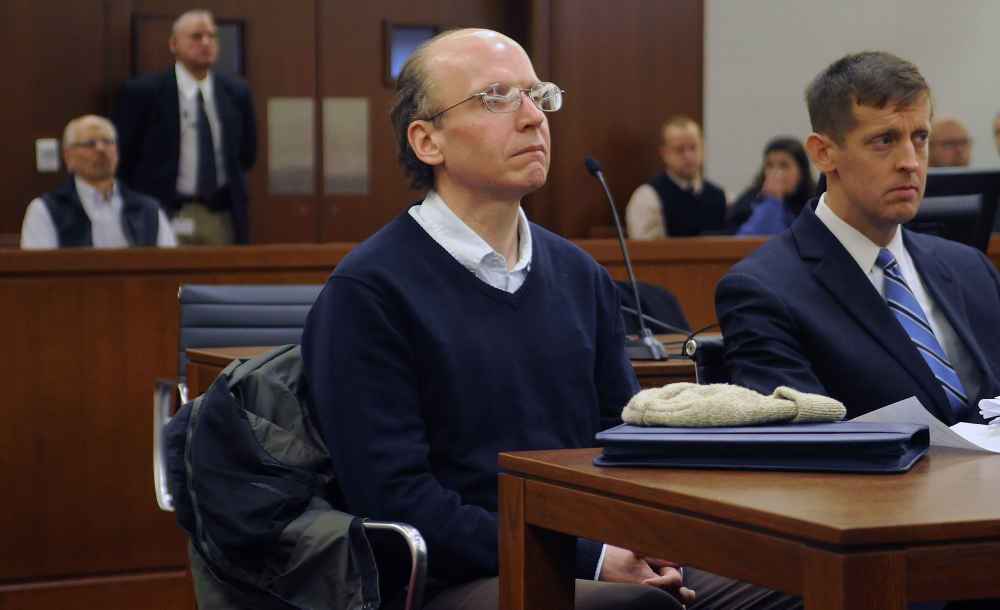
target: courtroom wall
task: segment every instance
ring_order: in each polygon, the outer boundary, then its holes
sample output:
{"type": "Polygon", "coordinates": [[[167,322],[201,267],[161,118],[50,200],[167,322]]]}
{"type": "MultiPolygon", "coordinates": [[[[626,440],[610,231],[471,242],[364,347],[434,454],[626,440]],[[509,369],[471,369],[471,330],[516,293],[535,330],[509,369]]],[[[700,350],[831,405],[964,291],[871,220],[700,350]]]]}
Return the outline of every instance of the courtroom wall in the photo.
{"type": "MultiPolygon", "coordinates": [[[[524,201],[530,217],[569,238],[587,237],[591,226],[611,224],[610,211],[595,182],[584,170],[583,160],[592,154],[603,161],[613,193],[622,208],[630,192],[661,169],[656,154],[658,126],[666,116],[680,111],[701,119],[703,0],[399,0],[206,0],[196,3],[244,29],[245,75],[253,90],[261,145],[257,163],[249,175],[251,194],[251,235],[253,243],[300,243],[360,241],[422,196],[407,189],[396,163],[395,143],[387,117],[393,89],[383,73],[385,25],[421,25],[437,27],[482,26],[501,30],[523,43],[533,58],[540,78],[554,81],[567,89],[565,108],[552,117],[553,159],[548,187],[524,201]],[[359,120],[366,137],[359,164],[368,174],[361,187],[346,191],[329,188],[324,172],[338,153],[325,145],[339,141],[323,108],[331,99],[334,116],[340,103],[365,109],[366,117],[359,120]],[[305,135],[294,139],[306,166],[292,192],[274,188],[271,138],[283,132],[271,114],[273,102],[289,101],[302,111],[291,120],[305,135]]],[[[33,2],[0,0],[0,50],[11,86],[0,88],[0,125],[5,136],[0,143],[0,234],[18,232],[29,200],[67,180],[66,172],[39,174],[35,168],[35,140],[59,137],[68,119],[87,113],[110,114],[124,80],[171,64],[165,41],[171,19],[193,5],[189,0],[40,0],[33,2]]]]}
{"type": "Polygon", "coordinates": [[[744,190],[760,166],[763,145],[774,135],[789,134],[803,139],[811,132],[803,95],[806,85],[823,68],[846,53],[884,49],[915,63],[933,90],[936,114],[955,114],[967,124],[974,141],[972,163],[978,166],[997,166],[1000,162],[992,137],[992,118],[1000,109],[1000,78],[996,78],[1000,57],[1000,40],[995,33],[1000,22],[1000,4],[992,0],[845,0],[833,3],[814,0],[769,0],[763,3],[740,0],[705,0],[704,108],[706,144],[706,174],[734,193],[744,190]]]}

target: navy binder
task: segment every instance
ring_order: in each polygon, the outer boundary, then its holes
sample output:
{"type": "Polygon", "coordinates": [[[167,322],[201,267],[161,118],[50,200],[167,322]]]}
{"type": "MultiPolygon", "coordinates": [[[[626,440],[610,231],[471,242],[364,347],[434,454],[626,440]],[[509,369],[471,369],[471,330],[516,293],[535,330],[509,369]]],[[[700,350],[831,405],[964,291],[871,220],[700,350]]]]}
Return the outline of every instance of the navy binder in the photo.
{"type": "Polygon", "coordinates": [[[894,473],[907,471],[929,449],[929,430],[924,424],[840,421],[840,422],[708,428],[679,428],[623,424],[596,434],[596,440],[604,449],[594,463],[599,466],[656,467],[809,471],[867,473],[894,473]]]}

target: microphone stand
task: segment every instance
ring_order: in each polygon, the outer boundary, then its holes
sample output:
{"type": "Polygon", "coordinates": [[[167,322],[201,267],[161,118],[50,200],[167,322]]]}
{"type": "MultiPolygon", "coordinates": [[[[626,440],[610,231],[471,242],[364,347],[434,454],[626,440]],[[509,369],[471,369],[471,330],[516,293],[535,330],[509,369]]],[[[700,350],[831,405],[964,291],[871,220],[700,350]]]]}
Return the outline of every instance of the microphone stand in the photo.
{"type": "Polygon", "coordinates": [[[664,360],[668,358],[661,342],[656,339],[645,323],[641,307],[641,303],[638,285],[636,281],[625,242],[624,235],[612,196],[604,178],[600,163],[593,157],[587,157],[586,166],[589,172],[598,179],[603,188],[611,207],[613,217],[631,287],[634,295],[639,329],[639,334],[637,339],[626,339],[626,352],[631,360],[664,360]]]}

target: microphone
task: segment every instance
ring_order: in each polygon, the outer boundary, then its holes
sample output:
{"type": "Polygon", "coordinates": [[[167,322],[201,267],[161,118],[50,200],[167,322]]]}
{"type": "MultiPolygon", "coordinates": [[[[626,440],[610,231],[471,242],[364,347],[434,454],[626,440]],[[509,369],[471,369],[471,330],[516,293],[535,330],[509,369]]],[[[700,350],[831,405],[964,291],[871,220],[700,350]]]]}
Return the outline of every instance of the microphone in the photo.
{"type": "Polygon", "coordinates": [[[661,342],[655,339],[645,323],[642,312],[639,292],[626,246],[624,235],[612,196],[604,178],[600,163],[593,157],[588,157],[585,162],[586,167],[590,174],[597,178],[603,188],[611,207],[614,221],[629,279],[635,299],[637,318],[640,331],[637,339],[626,339],[626,352],[631,360],[663,360],[668,358],[661,342]]]}

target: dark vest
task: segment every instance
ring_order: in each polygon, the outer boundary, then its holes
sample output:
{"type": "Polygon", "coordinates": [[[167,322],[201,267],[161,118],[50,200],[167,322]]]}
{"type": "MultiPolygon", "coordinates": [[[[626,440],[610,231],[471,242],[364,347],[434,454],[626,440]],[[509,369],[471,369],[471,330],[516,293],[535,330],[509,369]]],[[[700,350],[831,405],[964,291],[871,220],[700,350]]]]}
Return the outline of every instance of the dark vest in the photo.
{"type": "MultiPolygon", "coordinates": [[[[41,196],[49,213],[57,233],[59,248],[93,246],[92,238],[91,223],[76,191],[75,179],[71,178],[69,182],[41,196]]],[[[128,189],[119,182],[115,186],[120,190],[123,201],[122,218],[123,231],[129,246],[156,246],[159,227],[159,205],[155,199],[128,189]]]]}
{"type": "Polygon", "coordinates": [[[664,173],[649,182],[659,196],[663,218],[666,224],[667,234],[672,237],[697,235],[707,232],[717,232],[723,229],[726,207],[725,193],[718,187],[704,179],[701,193],[697,195],[683,190],[664,173]]]}

